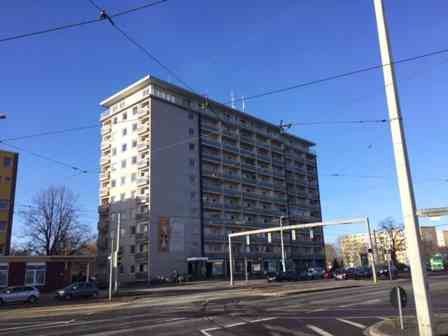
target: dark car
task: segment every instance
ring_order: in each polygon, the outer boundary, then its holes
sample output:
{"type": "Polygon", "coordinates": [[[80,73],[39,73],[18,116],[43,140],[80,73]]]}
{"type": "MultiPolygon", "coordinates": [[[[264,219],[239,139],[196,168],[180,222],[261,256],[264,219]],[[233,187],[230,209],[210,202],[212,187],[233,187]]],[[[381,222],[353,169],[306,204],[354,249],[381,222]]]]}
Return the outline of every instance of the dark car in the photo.
{"type": "Polygon", "coordinates": [[[323,276],[324,279],[333,279],[334,275],[334,274],[333,270],[326,270],[323,276]]]}
{"type": "Polygon", "coordinates": [[[73,298],[77,298],[98,297],[99,291],[95,283],[91,282],[77,282],[68,286],[63,289],[56,292],[56,298],[60,299],[64,299],[68,300],[73,298]]]}
{"type": "Polygon", "coordinates": [[[355,277],[355,268],[347,268],[345,269],[339,269],[334,272],[334,278],[337,280],[341,280],[354,279],[355,277]]]}
{"type": "Polygon", "coordinates": [[[398,276],[398,270],[395,266],[391,265],[390,270],[391,268],[391,276],[390,278],[389,272],[389,268],[386,264],[385,266],[380,266],[377,271],[377,274],[379,278],[388,280],[389,278],[396,279],[398,276]]]}
{"type": "Polygon", "coordinates": [[[371,268],[367,267],[359,267],[355,269],[353,274],[353,278],[358,280],[363,279],[368,279],[372,277],[372,272],[371,268]]]}
{"type": "Polygon", "coordinates": [[[300,280],[300,276],[296,272],[290,271],[285,272],[269,273],[268,272],[267,277],[268,282],[272,282],[275,281],[279,282],[286,281],[296,281],[300,280]]]}

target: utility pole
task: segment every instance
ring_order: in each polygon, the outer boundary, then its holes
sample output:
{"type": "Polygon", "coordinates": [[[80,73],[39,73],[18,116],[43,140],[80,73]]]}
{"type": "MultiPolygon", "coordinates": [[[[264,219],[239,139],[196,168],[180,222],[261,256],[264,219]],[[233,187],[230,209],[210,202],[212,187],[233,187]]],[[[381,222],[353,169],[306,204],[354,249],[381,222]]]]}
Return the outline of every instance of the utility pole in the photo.
{"type": "Polygon", "coordinates": [[[284,243],[283,234],[283,221],[285,217],[286,216],[280,216],[280,220],[279,218],[280,224],[280,229],[281,227],[280,234],[281,246],[282,264],[282,268],[283,272],[286,272],[285,255],[284,243]]]}
{"type": "Polygon", "coordinates": [[[120,242],[120,229],[121,215],[119,211],[117,214],[117,221],[116,240],[116,244],[114,254],[114,268],[115,278],[114,285],[114,289],[115,295],[118,291],[119,283],[118,279],[119,275],[118,264],[118,257],[120,242]]]}
{"type": "Polygon", "coordinates": [[[407,247],[407,252],[410,260],[411,274],[418,326],[420,336],[433,336],[433,325],[431,304],[428,289],[425,270],[422,263],[419,228],[416,210],[415,201],[406,143],[395,79],[394,67],[390,49],[388,31],[384,11],[383,0],[374,0],[374,4],[383,69],[383,71],[392,138],[401,204],[405,228],[407,247]]]}
{"type": "MultiPolygon", "coordinates": [[[[368,231],[369,245],[369,253],[371,257],[371,261],[372,273],[374,283],[377,283],[376,264],[376,260],[375,251],[372,240],[372,236],[371,231],[369,218],[367,216],[366,218],[366,222],[368,231]]],[[[376,245],[376,240],[375,243],[376,245]]]]}

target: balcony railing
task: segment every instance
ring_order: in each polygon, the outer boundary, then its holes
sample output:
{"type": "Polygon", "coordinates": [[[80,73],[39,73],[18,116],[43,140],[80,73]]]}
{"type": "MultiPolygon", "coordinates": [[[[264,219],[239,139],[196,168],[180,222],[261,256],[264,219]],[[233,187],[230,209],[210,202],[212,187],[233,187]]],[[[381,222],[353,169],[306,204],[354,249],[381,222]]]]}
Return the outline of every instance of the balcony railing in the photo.
{"type": "Polygon", "coordinates": [[[238,182],[241,180],[241,176],[236,174],[232,174],[226,173],[224,171],[223,176],[224,178],[230,180],[238,182]]]}
{"type": "Polygon", "coordinates": [[[255,141],[254,138],[249,137],[242,135],[240,135],[240,142],[246,142],[244,143],[254,144],[255,141]]]}
{"type": "Polygon", "coordinates": [[[205,185],[207,184],[203,185],[203,188],[205,192],[216,192],[220,193],[222,192],[222,188],[221,186],[211,185],[205,185]]]}
{"type": "Polygon", "coordinates": [[[210,177],[214,177],[217,178],[222,176],[222,173],[218,170],[216,170],[204,168],[202,170],[202,175],[210,177]]]}
{"type": "Polygon", "coordinates": [[[272,163],[277,165],[282,166],[284,165],[284,161],[280,159],[276,158],[273,157],[272,159],[272,163]]]}
{"type": "Polygon", "coordinates": [[[266,143],[262,142],[258,141],[257,140],[256,145],[258,147],[262,147],[260,148],[268,149],[269,151],[270,147],[268,143],[266,143]]]}
{"type": "Polygon", "coordinates": [[[253,128],[250,124],[244,123],[239,123],[239,126],[244,129],[251,130],[253,130],[253,128]]]}
{"type": "Polygon", "coordinates": [[[271,176],[273,173],[271,169],[265,168],[257,168],[257,172],[261,174],[263,174],[271,176]]]}
{"type": "Polygon", "coordinates": [[[234,138],[236,138],[238,135],[235,131],[227,130],[228,129],[223,129],[222,132],[224,135],[234,138]]]}
{"type": "Polygon", "coordinates": [[[243,163],[241,164],[242,168],[253,171],[256,171],[256,166],[251,164],[243,163]]]}
{"type": "Polygon", "coordinates": [[[232,204],[226,203],[228,204],[224,204],[224,208],[227,209],[239,210],[241,209],[241,205],[237,204],[232,204]]]}
{"type": "Polygon", "coordinates": [[[204,146],[205,145],[217,148],[221,148],[221,143],[217,141],[213,140],[207,139],[203,137],[201,140],[201,142],[204,146]]]}
{"type": "Polygon", "coordinates": [[[223,190],[224,194],[235,196],[237,196],[241,195],[241,191],[236,189],[224,188],[223,190]]]}
{"type": "Polygon", "coordinates": [[[257,155],[257,159],[260,160],[267,162],[269,162],[270,164],[271,160],[271,157],[265,154],[262,154],[258,153],[257,155]]]}
{"type": "Polygon", "coordinates": [[[137,185],[140,186],[144,185],[149,183],[149,181],[148,177],[140,177],[142,178],[138,178],[137,181],[137,185]]]}
{"type": "Polygon", "coordinates": [[[110,164],[111,162],[111,158],[108,156],[105,156],[101,157],[101,159],[100,164],[103,165],[110,164]]]}
{"type": "Polygon", "coordinates": [[[138,167],[140,168],[144,168],[149,166],[149,159],[142,159],[138,161],[138,167]]]}
{"type": "Polygon", "coordinates": [[[257,181],[256,183],[256,179],[246,178],[247,177],[242,177],[243,178],[241,179],[244,183],[253,184],[251,185],[256,185],[257,181]]]}
{"type": "Polygon", "coordinates": [[[139,143],[137,149],[138,147],[138,151],[142,151],[149,150],[149,144],[145,143],[139,143]]]}
{"type": "Polygon", "coordinates": [[[135,236],[135,240],[140,243],[144,242],[148,240],[148,236],[147,233],[136,233],[135,236]]]}
{"type": "Polygon", "coordinates": [[[142,125],[140,125],[137,130],[138,134],[140,134],[144,133],[149,132],[149,126],[146,124],[142,125]]]}
{"type": "Polygon", "coordinates": [[[202,123],[201,126],[202,129],[213,132],[219,132],[219,128],[218,125],[214,125],[205,123],[202,123]]]}
{"type": "Polygon", "coordinates": [[[240,161],[237,159],[233,159],[223,158],[222,162],[226,164],[234,166],[238,166],[240,165],[240,161]]]}
{"type": "Polygon", "coordinates": [[[222,145],[224,149],[225,149],[232,152],[239,153],[239,148],[235,145],[234,145],[227,143],[223,143],[222,145]]]}
{"type": "Polygon", "coordinates": [[[253,158],[255,157],[255,153],[252,151],[245,149],[240,149],[241,154],[249,157],[253,158]]]}
{"type": "Polygon", "coordinates": [[[215,209],[221,209],[223,208],[223,204],[219,202],[212,202],[204,201],[203,204],[204,208],[215,209]]]}
{"type": "Polygon", "coordinates": [[[262,181],[257,181],[257,185],[264,187],[273,188],[273,184],[272,182],[262,181]]]}

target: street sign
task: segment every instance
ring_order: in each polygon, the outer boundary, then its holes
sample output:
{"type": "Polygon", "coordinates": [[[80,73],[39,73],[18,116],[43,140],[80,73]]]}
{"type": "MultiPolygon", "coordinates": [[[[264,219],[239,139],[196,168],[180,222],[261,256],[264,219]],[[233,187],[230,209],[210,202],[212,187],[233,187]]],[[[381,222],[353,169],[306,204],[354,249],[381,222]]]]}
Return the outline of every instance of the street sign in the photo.
{"type": "Polygon", "coordinates": [[[407,294],[405,290],[401,287],[397,286],[399,287],[393,287],[390,292],[390,302],[393,307],[398,308],[399,308],[399,305],[397,291],[399,294],[399,295],[401,303],[401,307],[406,307],[408,299],[407,298],[407,294]]]}

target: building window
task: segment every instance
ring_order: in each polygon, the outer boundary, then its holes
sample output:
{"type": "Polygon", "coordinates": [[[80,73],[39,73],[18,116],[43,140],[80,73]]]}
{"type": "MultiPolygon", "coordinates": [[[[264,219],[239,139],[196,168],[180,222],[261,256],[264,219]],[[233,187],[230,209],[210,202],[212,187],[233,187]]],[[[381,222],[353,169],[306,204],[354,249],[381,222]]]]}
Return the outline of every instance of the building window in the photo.
{"type": "Polygon", "coordinates": [[[123,274],[124,272],[124,267],[121,263],[119,266],[119,270],[120,274],[123,274]]]}
{"type": "Polygon", "coordinates": [[[4,210],[9,208],[9,201],[7,200],[0,200],[0,210],[4,210]]]}
{"type": "Polygon", "coordinates": [[[145,245],[141,244],[139,246],[139,252],[144,252],[144,246],[145,245]]]}
{"type": "Polygon", "coordinates": [[[115,156],[117,152],[116,148],[113,148],[112,151],[112,155],[115,156]]]}
{"type": "Polygon", "coordinates": [[[127,149],[127,144],[122,144],[122,152],[125,152],[127,149]]]}
{"type": "Polygon", "coordinates": [[[111,183],[111,187],[115,187],[116,185],[116,180],[112,180],[111,183]]]}
{"type": "Polygon", "coordinates": [[[132,191],[131,194],[131,198],[134,199],[135,199],[136,195],[136,191],[132,191]]]}
{"type": "Polygon", "coordinates": [[[188,117],[191,121],[192,120],[194,119],[194,113],[193,112],[189,112],[188,117]]]}
{"type": "Polygon", "coordinates": [[[189,135],[192,136],[194,135],[194,129],[193,128],[189,128],[189,135]]]}
{"type": "Polygon", "coordinates": [[[190,143],[189,145],[189,149],[190,151],[194,151],[195,149],[195,144],[194,143],[190,143]]]}
{"type": "Polygon", "coordinates": [[[196,193],[195,192],[191,192],[190,195],[190,197],[193,201],[196,197],[196,193]]]}
{"type": "Polygon", "coordinates": [[[193,159],[189,159],[190,168],[191,167],[195,167],[195,160],[193,159]]]}
{"type": "Polygon", "coordinates": [[[123,128],[122,131],[122,135],[125,136],[127,135],[127,128],[123,128]]]}
{"type": "Polygon", "coordinates": [[[135,273],[135,267],[136,266],[132,265],[130,267],[130,273],[135,273]]]}
{"type": "MultiPolygon", "coordinates": [[[[136,233],[136,228],[135,226],[131,226],[131,230],[130,230],[132,235],[135,235],[136,233]]],[[[131,247],[131,251],[133,249],[135,252],[135,247],[133,244],[131,247]]]]}
{"type": "Polygon", "coordinates": [[[0,221],[0,231],[6,231],[7,222],[5,221],[0,221]]]}
{"type": "Polygon", "coordinates": [[[136,173],[132,173],[131,176],[131,180],[133,183],[136,179],[136,173]]]}
{"type": "Polygon", "coordinates": [[[133,140],[132,142],[132,146],[133,148],[137,147],[137,140],[133,140]]]}
{"type": "Polygon", "coordinates": [[[134,106],[132,110],[133,115],[136,115],[138,112],[138,107],[136,106],[134,106]]]}
{"type": "Polygon", "coordinates": [[[123,113],[122,118],[122,120],[127,120],[127,113],[125,113],[127,112],[123,113]]]}
{"type": "Polygon", "coordinates": [[[193,183],[194,183],[196,179],[195,175],[190,175],[190,182],[193,183]]]}
{"type": "Polygon", "coordinates": [[[122,160],[121,163],[121,168],[126,168],[126,160],[122,160]]]}
{"type": "Polygon", "coordinates": [[[132,159],[132,164],[136,164],[137,162],[137,156],[133,156],[132,159]]]}
{"type": "Polygon", "coordinates": [[[120,195],[120,199],[122,202],[125,198],[125,193],[121,193],[120,195]]]}
{"type": "Polygon", "coordinates": [[[114,117],[113,122],[113,124],[117,124],[117,117],[114,117]]]}
{"type": "MultiPolygon", "coordinates": [[[[9,286],[8,285],[8,264],[0,264],[0,288],[9,286]]],[[[2,250],[1,252],[3,252],[2,250]]]]}
{"type": "Polygon", "coordinates": [[[139,272],[144,272],[145,266],[145,264],[140,264],[139,267],[139,272]]]}
{"type": "Polygon", "coordinates": [[[27,264],[26,266],[25,281],[25,285],[34,286],[40,286],[45,285],[46,265],[44,264],[27,264]]]}
{"type": "Polygon", "coordinates": [[[6,167],[11,167],[12,165],[12,159],[8,157],[5,157],[3,161],[3,166],[6,167]]]}
{"type": "Polygon", "coordinates": [[[120,180],[120,184],[123,185],[125,184],[125,179],[126,181],[125,176],[122,176],[120,180]]]}
{"type": "Polygon", "coordinates": [[[135,245],[130,245],[130,253],[133,254],[135,253],[135,245]]]}
{"type": "Polygon", "coordinates": [[[135,131],[137,130],[137,123],[134,123],[132,126],[132,130],[135,131]]]}

